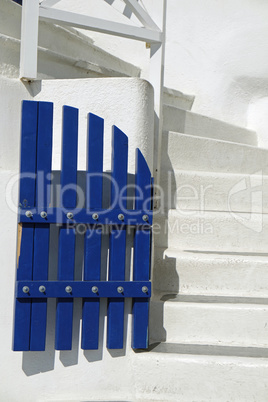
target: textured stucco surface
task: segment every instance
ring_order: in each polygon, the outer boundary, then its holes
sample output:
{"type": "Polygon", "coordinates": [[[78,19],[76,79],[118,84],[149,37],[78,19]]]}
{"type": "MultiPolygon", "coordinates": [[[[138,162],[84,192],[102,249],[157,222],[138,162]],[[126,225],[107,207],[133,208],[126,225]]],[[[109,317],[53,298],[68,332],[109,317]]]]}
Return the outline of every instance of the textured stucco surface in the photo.
{"type": "MultiPolygon", "coordinates": [[[[38,55],[38,67],[37,76],[39,79],[46,78],[81,78],[113,76],[121,77],[128,76],[137,77],[141,74],[139,68],[126,62],[98,47],[93,44],[93,40],[73,28],[60,26],[42,21],[39,22],[38,41],[39,48],[38,55]]],[[[1,74],[13,78],[19,78],[21,23],[21,7],[10,0],[0,0],[1,11],[0,18],[0,66],[1,74]]]]}
{"type": "Polygon", "coordinates": [[[34,98],[37,100],[45,100],[54,102],[54,121],[55,139],[53,144],[54,148],[54,156],[53,169],[60,170],[60,144],[61,122],[61,109],[64,104],[79,108],[79,123],[78,168],[82,170],[86,169],[86,145],[87,113],[94,113],[105,119],[104,144],[104,170],[110,170],[111,166],[110,158],[111,148],[111,126],[115,125],[128,135],[129,141],[129,169],[130,173],[135,173],[135,150],[138,146],[143,153],[151,170],[153,166],[153,126],[154,122],[153,107],[153,90],[150,84],[144,80],[133,78],[104,78],[106,79],[71,80],[43,80],[41,92],[34,98]]]}
{"type": "Polygon", "coordinates": [[[1,108],[3,112],[1,122],[2,133],[0,143],[0,165],[3,169],[18,170],[20,135],[20,122],[21,100],[26,99],[54,102],[54,129],[53,152],[53,169],[60,170],[60,162],[62,105],[67,105],[79,108],[79,122],[78,169],[85,170],[86,166],[86,148],[87,114],[94,113],[105,119],[104,162],[104,170],[110,170],[111,166],[110,158],[111,132],[112,124],[117,126],[129,136],[129,173],[135,173],[135,149],[139,146],[145,157],[150,168],[153,168],[153,129],[154,125],[153,104],[153,89],[146,81],[136,78],[79,79],[75,80],[45,80],[26,85],[18,80],[1,77],[0,82],[0,88],[1,92],[0,101],[1,108]]]}
{"type": "MultiPolygon", "coordinates": [[[[167,33],[165,67],[165,86],[196,95],[193,111],[208,116],[224,120],[228,122],[253,129],[260,132],[260,138],[267,147],[267,133],[264,122],[259,118],[252,118],[251,113],[252,107],[264,118],[266,109],[261,106],[267,97],[268,81],[268,63],[266,55],[268,51],[268,3],[264,0],[257,1],[247,0],[231,0],[223,1],[205,0],[198,2],[194,0],[167,0],[167,33]]],[[[149,69],[149,52],[145,48],[144,44],[121,38],[91,32],[87,33],[95,42],[106,50],[117,56],[142,68],[142,76],[148,79],[149,69]]],[[[78,0],[74,3],[70,0],[61,0],[55,7],[62,8],[120,22],[127,23],[128,19],[123,17],[117,10],[124,10],[123,2],[116,0],[112,2],[114,7],[110,7],[105,1],[91,0],[78,0]]],[[[159,24],[160,20],[161,1],[149,0],[143,0],[144,5],[154,20],[159,24]]],[[[132,23],[138,23],[132,14],[132,23]]]]}
{"type": "MultiPolygon", "coordinates": [[[[267,19],[268,13],[268,5],[266,1],[236,0],[219,1],[207,0],[198,3],[194,0],[169,0],[167,8],[167,23],[165,69],[165,86],[196,95],[193,111],[202,114],[256,130],[259,134],[261,145],[267,147],[267,138],[265,114],[268,83],[267,71],[268,35],[267,19]]],[[[39,44],[44,48],[48,47],[54,54],[39,53],[39,73],[41,77],[71,78],[101,75],[101,71],[92,71],[86,64],[87,60],[119,72],[134,75],[140,73],[133,66],[125,65],[120,59],[139,67],[143,78],[149,79],[150,50],[146,48],[144,43],[93,32],[83,31],[83,35],[90,36],[90,44],[86,45],[84,40],[79,40],[73,36],[67,37],[60,28],[47,29],[47,24],[41,22],[40,27],[39,44]],[[110,57],[102,51],[98,51],[92,47],[92,42],[109,53],[114,57],[110,57]],[[71,58],[68,62],[56,57],[57,52],[71,58]],[[53,41],[53,35],[57,35],[57,41],[53,41]],[[47,62],[48,56],[52,62],[47,62]]],[[[18,39],[20,34],[19,7],[14,5],[14,12],[5,12],[9,0],[0,0],[3,8],[0,32],[7,36],[0,39],[2,49],[0,57],[1,67],[11,76],[18,75],[19,43],[8,41],[8,37],[18,39]],[[9,14],[13,14],[12,20],[7,19],[9,14]]],[[[61,0],[53,6],[68,11],[86,14],[123,23],[139,24],[133,13],[130,20],[117,11],[124,11],[123,1],[117,0],[112,2],[113,8],[106,1],[93,0],[61,0]]],[[[161,1],[144,0],[143,4],[156,22],[161,24],[161,1]]]]}
{"type": "MultiPolygon", "coordinates": [[[[1,353],[0,400],[29,402],[109,400],[136,401],[200,401],[266,402],[268,365],[267,338],[267,216],[266,189],[268,166],[267,147],[267,62],[266,58],[268,30],[267,25],[268,6],[266,1],[237,0],[218,1],[168,0],[165,86],[196,95],[193,112],[165,113],[164,127],[176,132],[165,133],[161,149],[163,165],[162,183],[173,193],[183,184],[192,190],[208,189],[202,200],[186,192],[184,199],[174,198],[169,214],[155,217],[155,223],[163,225],[155,239],[155,260],[153,271],[154,296],[151,303],[151,340],[168,342],[151,349],[151,353],[135,353],[130,349],[131,303],[126,301],[125,314],[129,331],[125,348],[121,351],[107,351],[105,343],[106,303],[101,303],[100,346],[98,351],[82,352],[79,343],[81,300],[75,302],[73,351],[67,352],[54,352],[55,302],[50,300],[46,352],[11,353],[13,293],[17,222],[16,212],[7,206],[8,184],[18,171],[19,149],[20,103],[22,99],[48,100],[55,102],[53,169],[60,169],[61,108],[63,104],[79,107],[79,169],[85,169],[86,114],[91,111],[105,118],[105,171],[110,169],[111,125],[115,124],[129,135],[130,151],[129,170],[134,173],[134,148],[139,146],[152,169],[153,160],[153,90],[146,81],[136,79],[64,80],[87,75],[87,66],[81,56],[91,49],[93,59],[121,71],[138,73],[140,71],[100,52],[93,53],[93,47],[85,43],[85,37],[69,36],[55,26],[46,38],[46,24],[41,24],[40,44],[45,47],[50,44],[54,57],[49,51],[40,53],[39,72],[44,76],[64,79],[24,84],[16,80],[0,79],[1,132],[0,149],[0,204],[3,213],[1,238],[3,251],[0,255],[3,278],[0,292],[2,329],[0,333],[1,353]],[[255,133],[198,115],[196,112],[257,130],[259,148],[255,147],[255,133]],[[55,56],[60,47],[53,40],[53,36],[61,36],[62,50],[66,55],[70,49],[69,60],[55,56]]],[[[149,52],[142,43],[90,33],[96,44],[115,55],[142,68],[142,77],[148,78],[149,52]]],[[[18,45],[19,27],[2,12],[0,16],[0,25],[4,31],[0,39],[3,51],[0,55],[1,71],[12,78],[18,75],[18,45]]],[[[61,0],[55,7],[124,22],[124,18],[102,0],[61,0]]],[[[151,15],[159,22],[161,1],[143,0],[151,15]]],[[[52,253],[57,249],[57,232],[51,237],[52,253]]],[[[121,8],[124,2],[106,0],[121,8]]],[[[17,200],[17,187],[15,183],[12,200],[17,200]]],[[[81,269],[81,252],[75,266],[81,269]]],[[[82,250],[83,239],[81,235],[77,250],[82,250]]]]}
{"type": "MultiPolygon", "coordinates": [[[[153,89],[147,82],[140,79],[104,79],[44,81],[26,85],[18,80],[1,77],[0,84],[1,128],[0,159],[1,163],[0,178],[0,206],[3,214],[0,261],[3,279],[1,284],[0,301],[0,318],[2,324],[0,334],[1,355],[0,400],[11,402],[23,401],[32,402],[57,401],[119,400],[122,394],[125,401],[135,400],[135,374],[132,368],[132,359],[135,355],[131,348],[131,302],[129,298],[125,305],[125,332],[127,336],[124,350],[107,351],[106,346],[106,299],[101,304],[100,333],[100,348],[96,351],[81,351],[80,346],[81,299],[75,301],[73,332],[73,351],[54,352],[55,310],[55,301],[50,300],[48,304],[48,327],[46,352],[12,352],[12,331],[16,251],[17,223],[16,207],[17,203],[20,136],[21,99],[48,100],[54,102],[54,132],[53,169],[60,169],[61,110],[63,103],[80,108],[79,127],[78,169],[84,170],[86,166],[86,141],[87,113],[92,112],[99,115],[105,119],[104,168],[109,171],[111,166],[110,155],[111,127],[114,123],[129,136],[129,170],[132,174],[135,170],[134,160],[136,147],[140,147],[152,169],[153,161],[153,89]]],[[[79,257],[76,261],[76,269],[81,270],[81,252],[83,241],[82,237],[77,244],[79,257]]],[[[57,242],[57,233],[51,239],[52,254],[57,242]]]]}

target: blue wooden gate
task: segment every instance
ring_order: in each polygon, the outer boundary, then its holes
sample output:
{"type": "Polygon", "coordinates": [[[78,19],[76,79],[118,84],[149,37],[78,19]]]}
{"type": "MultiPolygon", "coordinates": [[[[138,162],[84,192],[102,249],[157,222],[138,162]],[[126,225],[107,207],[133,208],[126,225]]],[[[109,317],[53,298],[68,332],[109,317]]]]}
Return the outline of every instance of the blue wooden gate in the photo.
{"type": "Polygon", "coordinates": [[[82,349],[99,349],[99,324],[100,298],[107,298],[107,348],[112,349],[124,348],[124,298],[133,298],[132,321],[132,348],[148,348],[148,329],[149,299],[151,294],[150,271],[151,228],[152,222],[152,180],[150,171],[141,152],[136,150],[135,199],[133,209],[128,209],[126,200],[128,177],[128,137],[114,125],[112,135],[112,158],[110,208],[103,210],[103,119],[93,114],[88,114],[88,123],[86,201],[84,208],[77,208],[77,151],[78,129],[78,109],[67,106],[63,106],[62,152],[62,165],[60,177],[61,205],[56,207],[51,204],[51,179],[53,104],[48,102],[24,101],[22,105],[21,148],[21,168],[19,206],[17,273],[15,296],[14,331],[13,347],[14,351],[45,351],[47,314],[47,298],[57,298],[56,319],[55,350],[70,350],[72,346],[73,298],[83,298],[81,345],[82,349]],[[86,224],[86,232],[84,238],[84,265],[82,281],[74,281],[75,252],[76,232],[70,229],[70,223],[74,227],[81,223],[86,224]],[[49,280],[48,273],[50,234],[51,224],[60,225],[59,233],[57,281],[49,280]],[[133,280],[125,281],[126,234],[128,227],[134,227],[134,237],[133,280]],[[109,227],[109,249],[108,280],[100,281],[101,264],[102,229],[109,227]]]}

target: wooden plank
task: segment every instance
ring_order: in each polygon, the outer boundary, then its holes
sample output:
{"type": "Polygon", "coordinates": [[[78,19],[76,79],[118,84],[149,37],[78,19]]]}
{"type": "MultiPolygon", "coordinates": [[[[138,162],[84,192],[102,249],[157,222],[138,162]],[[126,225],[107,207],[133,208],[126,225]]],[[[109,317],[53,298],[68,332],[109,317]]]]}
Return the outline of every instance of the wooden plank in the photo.
{"type": "Polygon", "coordinates": [[[128,25],[111,21],[65,11],[54,9],[47,9],[41,6],[40,5],[39,14],[40,19],[54,22],[60,25],[65,25],[74,27],[103,33],[150,43],[162,43],[162,32],[150,29],[128,25]]]}
{"type": "MultiPolygon", "coordinates": [[[[96,221],[93,216],[94,212],[98,214],[98,219],[97,221],[99,225],[106,225],[108,221],[109,225],[117,225],[119,221],[118,218],[118,210],[114,209],[94,209],[90,210],[85,208],[76,208],[72,210],[73,218],[77,224],[84,224],[95,225],[96,221]]],[[[65,213],[66,209],[58,207],[48,208],[48,214],[46,219],[46,223],[55,224],[66,224],[70,222],[70,220],[65,213]]],[[[133,226],[146,224],[150,226],[152,221],[152,217],[150,215],[147,222],[144,222],[143,217],[144,214],[142,212],[138,212],[133,216],[133,210],[126,210],[124,214],[124,223],[133,226]]],[[[40,223],[44,223],[44,220],[34,207],[30,212],[32,213],[31,222],[36,224],[40,223]]],[[[21,208],[19,215],[19,223],[29,223],[29,218],[25,215],[26,209],[21,208]]]]}
{"type": "MultiPolygon", "coordinates": [[[[151,231],[143,229],[142,230],[136,229],[134,241],[134,255],[133,278],[134,281],[145,280],[149,280],[150,272],[150,255],[151,231]]],[[[145,208],[150,209],[151,205],[151,174],[148,166],[142,154],[138,148],[136,154],[136,179],[135,210],[142,210],[146,212],[145,208]]],[[[133,322],[132,326],[133,330],[132,343],[132,348],[136,349],[148,347],[148,333],[149,311],[149,302],[148,298],[140,299],[133,298],[133,322]]]]}
{"type": "MultiPolygon", "coordinates": [[[[63,123],[62,146],[61,190],[61,202],[63,207],[68,208],[76,208],[76,192],[75,190],[77,182],[77,151],[78,129],[78,109],[67,106],[63,106],[63,123]]],[[[75,249],[75,235],[74,231],[69,229],[65,224],[60,228],[59,239],[58,276],[58,280],[74,280],[75,249]]],[[[55,348],[58,350],[72,350],[72,335],[73,313],[73,301],[67,298],[58,300],[57,304],[56,319],[56,331],[55,348]]]]}
{"type": "Polygon", "coordinates": [[[36,79],[37,75],[37,60],[38,38],[39,14],[39,2],[35,0],[23,0],[22,9],[21,37],[20,58],[20,78],[24,80],[31,80],[36,79]]]}
{"type": "MultiPolygon", "coordinates": [[[[89,114],[88,117],[87,167],[86,196],[86,208],[92,210],[102,208],[103,163],[103,138],[104,120],[93,114],[89,114]]],[[[92,229],[87,229],[85,234],[84,245],[84,281],[96,280],[100,280],[101,266],[101,245],[102,235],[99,230],[92,229]]],[[[96,300],[87,298],[83,300],[82,321],[82,334],[81,345],[82,349],[98,349],[99,329],[99,311],[100,303],[99,299],[96,300]]]]}
{"type": "MultiPolygon", "coordinates": [[[[38,113],[38,127],[37,150],[37,166],[36,189],[36,205],[39,213],[47,209],[50,203],[50,180],[48,176],[51,172],[52,148],[53,113],[53,103],[45,102],[39,102],[38,113]]],[[[35,224],[34,243],[33,274],[33,280],[47,280],[48,276],[49,248],[49,224],[35,224]]],[[[45,350],[46,330],[47,303],[46,300],[32,300],[31,325],[30,350],[35,351],[45,350]]]]}
{"type": "Polygon", "coordinates": [[[27,299],[65,298],[67,297],[70,299],[79,297],[84,298],[90,298],[94,299],[105,298],[138,298],[151,297],[151,281],[98,281],[97,280],[91,281],[77,281],[79,280],[71,281],[72,280],[64,281],[42,281],[42,283],[46,288],[45,294],[39,291],[40,281],[16,281],[16,293],[17,297],[27,299]],[[72,292],[66,295],[65,287],[70,285],[72,288],[72,292]],[[124,292],[119,294],[117,290],[119,286],[124,286],[124,292]],[[29,294],[25,294],[23,290],[24,285],[29,287],[29,294]],[[94,285],[98,287],[98,292],[96,293],[92,292],[92,286],[94,285]],[[145,295],[142,290],[143,285],[148,288],[148,292],[145,295]]]}
{"type": "MultiPolygon", "coordinates": [[[[115,126],[113,127],[112,144],[112,173],[111,204],[113,208],[126,208],[127,206],[126,199],[118,198],[126,195],[128,156],[128,137],[120,130],[115,126]],[[124,194],[121,192],[125,188],[124,194]]],[[[107,332],[107,347],[110,349],[116,349],[123,348],[124,338],[124,300],[118,298],[108,299],[107,332]]],[[[123,228],[111,230],[110,239],[109,268],[109,280],[125,280],[125,266],[126,244],[126,229],[122,227],[123,228]]]]}
{"type": "Polygon", "coordinates": [[[131,10],[141,23],[147,28],[152,29],[158,31],[160,31],[159,27],[156,24],[149,15],[144,9],[138,2],[137,0],[123,0],[125,3],[131,10]]]}
{"type": "MultiPolygon", "coordinates": [[[[19,204],[30,208],[34,206],[35,202],[35,184],[36,162],[37,129],[38,107],[38,103],[33,101],[25,101],[22,103],[21,138],[21,155],[20,170],[21,174],[20,181],[20,187],[19,204]]],[[[28,351],[30,347],[30,334],[31,312],[31,300],[15,299],[14,327],[13,338],[13,350],[18,351],[28,351]]],[[[18,247],[20,251],[17,268],[17,280],[32,280],[34,224],[23,224],[21,230],[18,247]]]]}
{"type": "Polygon", "coordinates": [[[160,27],[162,31],[162,44],[151,44],[150,49],[149,81],[154,89],[154,110],[155,114],[154,125],[154,148],[156,151],[156,155],[154,158],[153,175],[155,178],[155,182],[156,186],[154,188],[155,194],[154,207],[156,211],[160,207],[159,202],[160,196],[159,191],[160,185],[161,165],[163,126],[163,95],[164,81],[165,59],[166,33],[166,28],[167,0],[162,0],[162,23],[160,27]]]}

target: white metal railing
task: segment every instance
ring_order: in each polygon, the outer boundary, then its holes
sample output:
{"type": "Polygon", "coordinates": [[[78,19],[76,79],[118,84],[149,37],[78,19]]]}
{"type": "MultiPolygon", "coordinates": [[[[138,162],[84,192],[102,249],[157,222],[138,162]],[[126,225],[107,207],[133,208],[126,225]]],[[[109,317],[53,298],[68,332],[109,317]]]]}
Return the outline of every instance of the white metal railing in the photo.
{"type": "MultiPolygon", "coordinates": [[[[158,27],[150,16],[138,2],[138,0],[122,0],[126,5],[142,24],[142,27],[119,23],[111,21],[84,15],[51,8],[58,0],[44,0],[40,5],[38,0],[23,0],[22,13],[21,38],[20,63],[20,79],[28,81],[34,81],[37,77],[37,63],[38,33],[39,19],[53,22],[59,25],[65,25],[79,28],[132,39],[145,42],[150,44],[150,73],[149,80],[154,89],[155,109],[156,118],[155,121],[155,148],[157,153],[154,158],[154,169],[156,180],[156,184],[159,183],[160,158],[160,154],[162,139],[162,105],[164,70],[165,40],[166,20],[166,8],[167,0],[157,0],[162,2],[162,26],[158,27]]],[[[113,1],[104,0],[111,5],[113,1]]]]}

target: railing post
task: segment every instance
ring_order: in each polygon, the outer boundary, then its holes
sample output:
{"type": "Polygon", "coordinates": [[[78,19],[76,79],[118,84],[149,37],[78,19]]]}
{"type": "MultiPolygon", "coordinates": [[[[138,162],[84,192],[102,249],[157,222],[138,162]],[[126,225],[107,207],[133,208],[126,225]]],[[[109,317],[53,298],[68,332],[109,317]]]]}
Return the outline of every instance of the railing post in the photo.
{"type": "Polygon", "coordinates": [[[39,0],[23,0],[22,10],[21,31],[20,63],[20,79],[29,81],[37,78],[37,60],[38,38],[39,12],[39,0]]]}
{"type": "Polygon", "coordinates": [[[154,137],[154,162],[155,192],[154,197],[155,195],[154,210],[159,208],[158,192],[157,190],[160,183],[161,152],[162,140],[162,131],[163,123],[162,106],[164,79],[165,48],[166,32],[166,16],[167,0],[163,0],[162,19],[162,36],[162,43],[151,44],[150,51],[150,71],[149,82],[153,85],[154,91],[154,108],[155,114],[154,137]]]}

